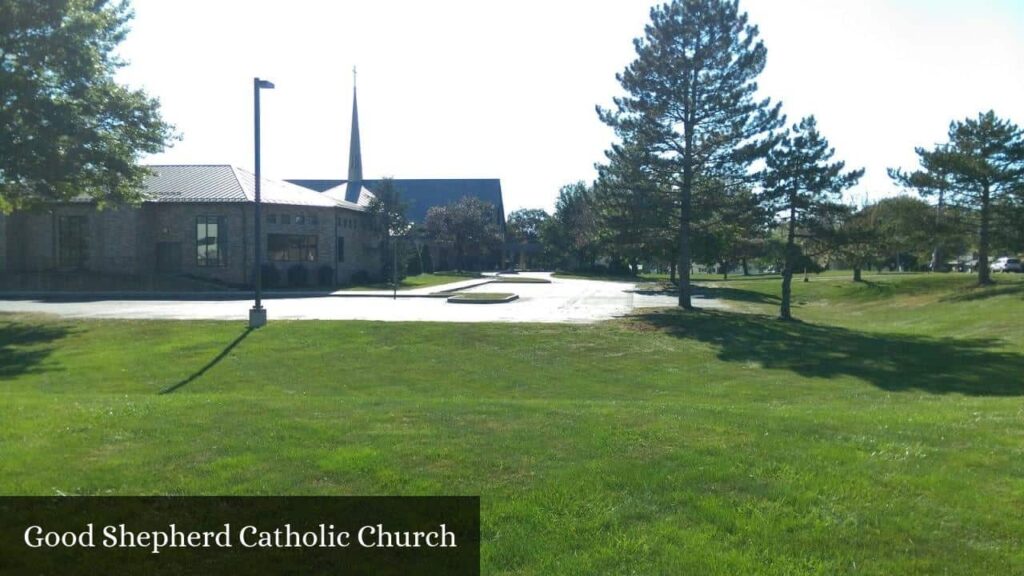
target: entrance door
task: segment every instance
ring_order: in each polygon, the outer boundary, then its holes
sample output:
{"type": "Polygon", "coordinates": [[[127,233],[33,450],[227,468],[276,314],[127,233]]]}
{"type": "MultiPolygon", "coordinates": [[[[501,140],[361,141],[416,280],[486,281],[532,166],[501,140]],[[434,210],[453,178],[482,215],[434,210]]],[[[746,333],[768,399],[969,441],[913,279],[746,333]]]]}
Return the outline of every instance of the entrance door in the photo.
{"type": "Polygon", "coordinates": [[[158,273],[171,274],[181,273],[182,257],[181,242],[157,242],[156,253],[156,267],[158,273]]]}

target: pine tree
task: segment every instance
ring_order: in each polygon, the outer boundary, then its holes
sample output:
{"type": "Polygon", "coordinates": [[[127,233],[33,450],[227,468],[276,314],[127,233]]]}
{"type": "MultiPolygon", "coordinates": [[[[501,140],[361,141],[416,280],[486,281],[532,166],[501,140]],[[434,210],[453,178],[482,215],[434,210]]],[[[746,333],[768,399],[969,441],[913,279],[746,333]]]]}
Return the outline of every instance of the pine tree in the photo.
{"type": "Polygon", "coordinates": [[[803,119],[784,135],[779,143],[767,156],[762,203],[772,213],[782,215],[786,225],[786,244],[780,312],[780,319],[791,320],[791,283],[795,265],[801,254],[797,239],[811,239],[822,236],[822,226],[830,227],[835,205],[843,190],[855,184],[863,174],[863,169],[843,173],[844,162],[829,163],[835,153],[827,141],[818,131],[815,119],[811,116],[803,119]]]}
{"type": "Polygon", "coordinates": [[[728,270],[737,264],[744,265],[744,274],[748,273],[745,263],[748,258],[752,258],[762,250],[771,224],[771,215],[762,206],[750,186],[743,183],[732,183],[716,178],[701,180],[696,188],[694,203],[694,213],[700,216],[694,223],[694,261],[717,267],[727,276],[728,270]]]}
{"type": "Polygon", "coordinates": [[[646,27],[644,36],[634,41],[637,57],[617,78],[627,93],[625,97],[615,99],[615,111],[598,108],[599,116],[616,130],[621,139],[646,142],[652,152],[671,162],[672,170],[663,185],[678,192],[680,307],[692,310],[690,286],[692,197],[696,180],[739,165],[745,165],[764,154],[775,141],[766,135],[783,124],[779,105],[772,105],[769,99],[755,100],[756,78],[764,68],[767,50],[759,40],[757,27],[749,24],[747,14],[739,12],[737,0],[674,0],[651,10],[651,23],[646,27]]]}
{"type": "Polygon", "coordinates": [[[977,118],[951,122],[948,133],[949,141],[930,150],[915,148],[922,169],[909,173],[898,170],[889,170],[890,176],[900,184],[918,189],[924,196],[937,189],[945,190],[951,202],[978,211],[980,217],[978,236],[978,280],[980,285],[991,284],[991,278],[988,260],[994,211],[1015,201],[1020,202],[1024,187],[1024,131],[1009,121],[1000,119],[993,111],[979,114],[977,118]]]}
{"type": "Polygon", "coordinates": [[[613,146],[606,154],[608,163],[598,166],[599,177],[594,186],[594,200],[599,240],[604,252],[614,260],[628,263],[634,275],[639,261],[655,261],[667,263],[675,253],[676,221],[673,217],[675,194],[661,183],[660,172],[663,163],[643,146],[631,142],[613,146]]]}

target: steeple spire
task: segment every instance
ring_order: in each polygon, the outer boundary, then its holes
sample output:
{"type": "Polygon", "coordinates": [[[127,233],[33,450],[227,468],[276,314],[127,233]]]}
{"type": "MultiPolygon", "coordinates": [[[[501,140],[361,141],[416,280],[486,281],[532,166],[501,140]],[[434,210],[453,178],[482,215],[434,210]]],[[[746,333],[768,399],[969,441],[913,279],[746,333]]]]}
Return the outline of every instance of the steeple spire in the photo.
{"type": "Polygon", "coordinates": [[[353,94],[352,123],[349,155],[348,176],[348,183],[346,195],[347,200],[354,197],[358,198],[359,192],[362,187],[361,183],[363,178],[361,158],[361,153],[356,88],[356,68],[353,66],[353,94]]]}

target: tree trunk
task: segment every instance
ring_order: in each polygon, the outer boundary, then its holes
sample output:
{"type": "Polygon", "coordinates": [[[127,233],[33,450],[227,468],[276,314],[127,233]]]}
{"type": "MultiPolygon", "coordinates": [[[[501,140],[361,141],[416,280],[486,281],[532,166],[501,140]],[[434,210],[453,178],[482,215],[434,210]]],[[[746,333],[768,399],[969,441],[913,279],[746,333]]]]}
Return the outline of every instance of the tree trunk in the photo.
{"type": "Polygon", "coordinates": [[[683,180],[680,192],[680,233],[679,244],[680,248],[679,259],[679,288],[678,305],[685,310],[693,310],[691,299],[691,263],[690,240],[691,210],[691,199],[694,178],[693,167],[694,162],[693,155],[694,128],[692,120],[683,122],[685,148],[683,156],[683,180]]]}
{"type": "Polygon", "coordinates": [[[690,192],[688,188],[690,184],[684,176],[684,184],[681,193],[680,226],[679,248],[680,248],[678,269],[679,285],[678,305],[685,310],[692,310],[690,295],[690,248],[689,244],[690,224],[690,192]]]}
{"type": "Polygon", "coordinates": [[[786,252],[785,253],[785,262],[783,270],[782,297],[780,307],[780,320],[792,320],[791,307],[791,283],[794,270],[796,257],[795,250],[795,225],[796,215],[795,202],[791,199],[790,221],[788,226],[786,252]]]}
{"type": "Polygon", "coordinates": [[[981,213],[981,219],[979,239],[979,254],[978,261],[979,285],[988,285],[992,284],[991,273],[988,261],[989,237],[990,215],[990,192],[989,187],[986,183],[983,190],[981,213]]]}
{"type": "Polygon", "coordinates": [[[723,275],[723,279],[726,280],[728,279],[728,275],[729,269],[728,265],[724,263],[722,263],[721,265],[720,263],[721,272],[723,275]]]}
{"type": "Polygon", "coordinates": [[[862,276],[861,267],[856,265],[853,269],[853,281],[856,282],[862,282],[862,276]]]}
{"type": "Polygon", "coordinates": [[[788,321],[792,320],[791,309],[791,284],[793,273],[793,268],[788,261],[783,270],[782,297],[780,308],[780,314],[779,319],[788,321]]]}
{"type": "Polygon", "coordinates": [[[747,260],[746,258],[742,258],[741,260],[742,272],[743,276],[750,276],[749,272],[747,260]]]}
{"type": "Polygon", "coordinates": [[[677,266],[675,262],[671,262],[670,265],[670,283],[674,285],[676,284],[676,274],[677,266]]]}
{"type": "MultiPolygon", "coordinates": [[[[937,237],[936,244],[933,249],[931,257],[930,270],[933,272],[945,271],[945,266],[943,262],[944,258],[941,246],[937,237]]],[[[940,189],[938,197],[935,218],[935,234],[939,235],[940,231],[944,196],[940,189]]]]}
{"type": "Polygon", "coordinates": [[[941,248],[939,246],[935,246],[932,253],[931,257],[931,261],[929,267],[931,272],[938,272],[943,270],[943,256],[941,248]]]}

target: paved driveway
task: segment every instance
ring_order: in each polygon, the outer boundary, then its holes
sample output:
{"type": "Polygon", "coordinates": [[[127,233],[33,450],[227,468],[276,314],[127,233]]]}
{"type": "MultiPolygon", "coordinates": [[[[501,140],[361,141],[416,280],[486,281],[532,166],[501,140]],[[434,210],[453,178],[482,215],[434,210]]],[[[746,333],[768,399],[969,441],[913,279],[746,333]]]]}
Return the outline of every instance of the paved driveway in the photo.
{"type": "MultiPolygon", "coordinates": [[[[677,301],[671,296],[638,294],[631,283],[590,280],[553,278],[551,284],[491,284],[468,288],[465,292],[512,292],[521,296],[517,301],[501,304],[449,304],[442,298],[409,298],[321,296],[297,298],[271,298],[264,301],[270,320],[287,319],[472,322],[590,323],[625,315],[637,308],[673,306],[677,301]]],[[[0,312],[25,312],[46,313],[75,318],[247,320],[251,299],[225,300],[137,300],[97,299],[83,301],[0,300],[0,312]]],[[[718,301],[697,299],[697,305],[717,308],[718,301]]],[[[428,291],[436,291],[442,287],[431,287],[428,291]]]]}

